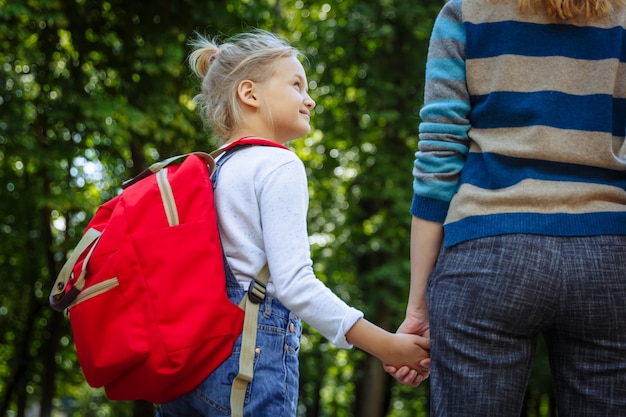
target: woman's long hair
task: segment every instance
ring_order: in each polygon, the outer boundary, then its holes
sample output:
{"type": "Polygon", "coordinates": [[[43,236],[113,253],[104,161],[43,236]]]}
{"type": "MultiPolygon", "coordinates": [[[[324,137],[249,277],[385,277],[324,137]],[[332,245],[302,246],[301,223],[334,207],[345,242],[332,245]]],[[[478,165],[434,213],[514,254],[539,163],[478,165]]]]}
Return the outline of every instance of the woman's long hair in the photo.
{"type": "Polygon", "coordinates": [[[626,0],[518,0],[518,6],[520,10],[535,10],[543,4],[550,18],[557,21],[575,18],[585,18],[589,19],[598,18],[602,18],[618,8],[626,6],[626,0]]]}

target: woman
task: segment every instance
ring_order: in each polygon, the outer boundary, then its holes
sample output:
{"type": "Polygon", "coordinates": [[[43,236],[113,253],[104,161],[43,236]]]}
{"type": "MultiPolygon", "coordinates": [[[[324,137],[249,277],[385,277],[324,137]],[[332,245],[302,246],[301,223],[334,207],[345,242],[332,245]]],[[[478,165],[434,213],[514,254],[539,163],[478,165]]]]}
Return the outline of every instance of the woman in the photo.
{"type": "MultiPolygon", "coordinates": [[[[612,416],[626,413],[626,279],[626,160],[624,149],[626,118],[626,10],[623,0],[452,0],[443,7],[433,29],[427,64],[425,102],[421,115],[419,151],[415,157],[412,238],[412,279],[406,318],[397,331],[431,336],[431,416],[520,416],[538,335],[545,336],[560,416],[612,416]]],[[[416,386],[422,379],[406,368],[385,367],[399,380],[416,386]]]]}

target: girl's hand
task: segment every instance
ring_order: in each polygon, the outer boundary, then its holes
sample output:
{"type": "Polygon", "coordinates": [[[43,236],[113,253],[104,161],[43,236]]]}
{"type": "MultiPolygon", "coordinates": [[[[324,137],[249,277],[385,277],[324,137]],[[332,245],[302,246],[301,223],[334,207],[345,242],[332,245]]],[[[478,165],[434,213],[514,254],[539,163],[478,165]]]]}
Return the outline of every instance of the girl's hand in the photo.
{"type": "Polygon", "coordinates": [[[405,365],[401,366],[396,366],[389,362],[385,362],[383,366],[384,370],[390,374],[401,383],[416,387],[428,377],[430,373],[430,354],[429,327],[427,314],[416,312],[414,314],[408,315],[398,329],[396,333],[404,333],[416,335],[421,335],[423,340],[428,340],[428,357],[420,357],[418,368],[405,365]]]}
{"type": "Polygon", "coordinates": [[[385,370],[391,374],[400,382],[408,385],[417,386],[429,376],[430,371],[429,367],[430,363],[430,344],[428,338],[412,334],[400,333],[396,333],[389,342],[389,346],[385,355],[382,355],[385,370]]]}

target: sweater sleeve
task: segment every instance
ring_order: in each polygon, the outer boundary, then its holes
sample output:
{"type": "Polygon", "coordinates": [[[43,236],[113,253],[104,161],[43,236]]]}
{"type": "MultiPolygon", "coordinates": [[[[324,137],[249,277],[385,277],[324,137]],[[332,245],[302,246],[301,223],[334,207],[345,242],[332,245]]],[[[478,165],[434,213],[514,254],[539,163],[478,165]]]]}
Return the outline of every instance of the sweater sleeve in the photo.
{"type": "Polygon", "coordinates": [[[263,240],[275,296],[292,311],[338,347],[347,348],[352,346],[346,341],[345,335],[358,319],[363,317],[363,313],[349,306],[320,281],[315,275],[313,270],[307,229],[308,193],[308,184],[304,167],[301,161],[295,157],[292,161],[282,165],[263,178],[257,191],[257,196],[260,207],[263,240]]]}
{"type": "Polygon", "coordinates": [[[465,51],[465,30],[462,20],[462,0],[450,0],[442,9],[435,22],[430,41],[426,70],[425,101],[420,116],[418,151],[415,155],[413,174],[413,199],[410,211],[414,216],[432,221],[444,222],[451,199],[458,189],[460,176],[468,151],[468,141],[470,102],[466,84],[465,51]]]}

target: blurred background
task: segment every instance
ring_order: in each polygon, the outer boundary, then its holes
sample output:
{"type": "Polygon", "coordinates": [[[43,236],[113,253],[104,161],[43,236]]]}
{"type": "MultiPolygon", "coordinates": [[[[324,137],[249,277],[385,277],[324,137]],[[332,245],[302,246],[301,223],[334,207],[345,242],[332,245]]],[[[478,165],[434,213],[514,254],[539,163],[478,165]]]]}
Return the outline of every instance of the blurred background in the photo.
{"type": "MultiPolygon", "coordinates": [[[[345,300],[363,310],[370,320],[393,332],[403,319],[409,283],[409,238],[412,162],[416,147],[428,38],[442,0],[268,0],[264,1],[154,0],[0,0],[0,417],[154,416],[154,406],[143,402],[109,402],[102,390],[87,387],[76,359],[69,320],[49,308],[47,298],[55,277],[97,207],[120,191],[120,184],[160,158],[195,150],[212,150],[217,144],[203,128],[191,100],[199,87],[184,64],[194,32],[222,37],[259,27],[280,34],[305,53],[311,94],[316,103],[310,136],[289,144],[307,165],[311,197],[309,220],[312,249],[317,275],[345,300]]],[[[416,389],[400,385],[383,372],[380,362],[358,350],[338,350],[307,326],[302,339],[299,417],[378,417],[429,416],[428,382],[416,389]]],[[[523,416],[555,416],[545,354],[540,345],[523,416]]]]}

